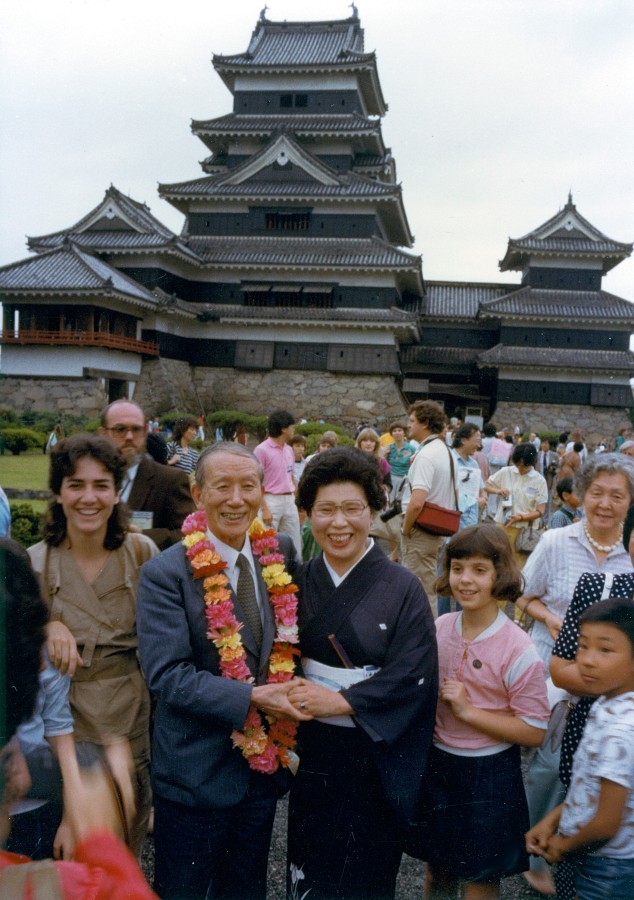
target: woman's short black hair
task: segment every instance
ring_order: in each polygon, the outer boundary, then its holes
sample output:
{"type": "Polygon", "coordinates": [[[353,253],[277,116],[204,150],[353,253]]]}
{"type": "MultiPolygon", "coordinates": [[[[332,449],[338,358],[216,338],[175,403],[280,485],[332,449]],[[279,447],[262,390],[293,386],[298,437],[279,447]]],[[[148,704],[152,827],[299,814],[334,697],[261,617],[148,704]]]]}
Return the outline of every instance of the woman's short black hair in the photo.
{"type": "Polygon", "coordinates": [[[465,559],[474,556],[481,556],[492,561],[496,569],[497,577],[491,593],[497,600],[514,602],[521,596],[523,588],[523,577],[515,561],[510,541],[504,531],[497,525],[485,523],[468,527],[454,535],[446,546],[442,565],[444,570],[435,585],[436,592],[441,596],[451,596],[449,577],[452,560],[465,559]]]}
{"type": "Polygon", "coordinates": [[[377,460],[369,454],[352,447],[338,447],[321,452],[313,458],[305,468],[299,483],[296,504],[310,516],[319,488],[335,483],[350,482],[357,484],[364,491],[369,507],[375,511],[380,511],[385,506],[385,494],[381,485],[381,473],[377,460]]]}
{"type": "Polygon", "coordinates": [[[511,458],[512,463],[516,464],[519,462],[527,466],[534,466],[537,460],[537,451],[535,447],[532,443],[521,443],[516,446],[512,453],[511,458]]]}
{"type": "Polygon", "coordinates": [[[634,602],[627,598],[610,598],[593,604],[584,611],[580,617],[580,625],[587,623],[605,623],[613,625],[629,639],[634,655],[634,602]]]}
{"type": "Polygon", "coordinates": [[[41,649],[45,639],[45,626],[48,620],[48,610],[41,596],[37,579],[28,561],[24,559],[22,548],[9,539],[3,539],[0,548],[0,617],[3,621],[6,640],[6,672],[1,673],[5,676],[6,719],[2,745],[11,738],[19,724],[29,719],[33,714],[39,686],[39,673],[41,666],[41,649]]]}
{"type": "MultiPolygon", "coordinates": [[[[73,475],[80,460],[85,457],[89,457],[100,463],[113,476],[115,491],[120,491],[126,467],[126,461],[117,448],[101,435],[78,434],[60,441],[51,451],[50,458],[49,487],[53,494],[46,513],[43,526],[43,538],[50,546],[59,546],[66,537],[66,517],[61,505],[57,500],[64,478],[73,475]]],[[[104,545],[107,550],[118,549],[125,540],[128,514],[124,504],[117,503],[108,521],[104,545]]]]}
{"type": "Polygon", "coordinates": [[[497,433],[496,426],[491,422],[489,422],[484,425],[483,430],[483,435],[486,437],[495,437],[497,433]]]}
{"type": "Polygon", "coordinates": [[[272,412],[269,416],[267,425],[268,433],[271,438],[279,437],[284,429],[295,424],[295,418],[289,411],[279,409],[272,412]]]}

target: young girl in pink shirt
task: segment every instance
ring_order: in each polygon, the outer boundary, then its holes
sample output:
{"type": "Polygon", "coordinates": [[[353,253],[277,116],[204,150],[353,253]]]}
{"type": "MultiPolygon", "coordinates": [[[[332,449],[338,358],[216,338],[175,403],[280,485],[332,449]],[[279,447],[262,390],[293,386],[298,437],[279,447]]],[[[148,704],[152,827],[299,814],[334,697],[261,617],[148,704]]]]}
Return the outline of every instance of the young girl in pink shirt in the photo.
{"type": "Polygon", "coordinates": [[[462,612],[440,616],[436,623],[439,654],[439,698],[433,746],[428,767],[415,855],[427,860],[426,897],[456,888],[458,881],[464,881],[464,898],[498,898],[500,878],[526,870],[528,863],[524,845],[528,814],[520,767],[520,746],[540,746],[549,716],[545,669],[530,638],[498,609],[498,601],[514,601],[521,595],[522,579],[505,532],[495,524],[474,525],[455,534],[446,547],[442,574],[436,585],[439,596],[452,596],[462,606],[462,612]]]}

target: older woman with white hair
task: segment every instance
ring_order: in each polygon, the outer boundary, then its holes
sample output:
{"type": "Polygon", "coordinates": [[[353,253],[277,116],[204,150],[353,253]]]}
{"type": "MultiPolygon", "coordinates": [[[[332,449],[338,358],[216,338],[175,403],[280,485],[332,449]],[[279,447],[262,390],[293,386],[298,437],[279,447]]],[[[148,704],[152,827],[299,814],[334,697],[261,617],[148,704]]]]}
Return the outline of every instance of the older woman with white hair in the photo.
{"type": "MultiPolygon", "coordinates": [[[[632,565],[629,554],[622,542],[624,522],[630,505],[634,500],[634,461],[619,453],[603,453],[595,456],[580,469],[574,481],[575,492],[582,500],[586,518],[567,527],[548,531],[530,556],[523,570],[525,581],[524,595],[517,602],[517,607],[534,620],[532,636],[542,659],[548,669],[554,645],[579,580],[584,573],[620,575],[631,571],[632,565]]],[[[538,750],[529,767],[527,793],[532,824],[538,821],[561,801],[563,786],[559,779],[559,747],[557,741],[547,738],[543,747],[538,750]]],[[[532,859],[528,881],[538,890],[552,892],[549,875],[544,860],[532,859]]],[[[566,697],[552,691],[553,702],[566,697]]]]}

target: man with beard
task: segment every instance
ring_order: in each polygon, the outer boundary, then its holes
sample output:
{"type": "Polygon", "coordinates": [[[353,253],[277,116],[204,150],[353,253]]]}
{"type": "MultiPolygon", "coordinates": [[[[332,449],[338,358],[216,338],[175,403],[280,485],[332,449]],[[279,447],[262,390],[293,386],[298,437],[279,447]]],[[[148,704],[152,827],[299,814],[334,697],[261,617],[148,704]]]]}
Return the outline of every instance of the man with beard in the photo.
{"type": "Polygon", "coordinates": [[[184,472],[156,463],[146,452],[148,429],[147,419],[137,403],[121,399],[113,402],[102,412],[100,432],[118,448],[126,460],[128,466],[120,496],[132,512],[132,523],[155,542],[162,551],[181,539],[180,527],[186,516],[194,510],[188,477],[184,472]]]}

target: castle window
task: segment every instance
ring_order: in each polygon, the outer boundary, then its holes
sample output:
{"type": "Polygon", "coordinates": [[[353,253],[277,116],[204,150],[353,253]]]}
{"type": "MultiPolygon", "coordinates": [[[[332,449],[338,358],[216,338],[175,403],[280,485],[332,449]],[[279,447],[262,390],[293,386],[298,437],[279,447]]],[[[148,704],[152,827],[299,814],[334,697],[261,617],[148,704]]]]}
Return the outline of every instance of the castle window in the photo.
{"type": "Polygon", "coordinates": [[[295,107],[302,108],[306,108],[308,105],[308,94],[297,94],[294,99],[294,103],[295,107]]]}
{"type": "Polygon", "coordinates": [[[310,214],[307,212],[290,213],[273,212],[265,214],[265,229],[271,231],[308,231],[310,222],[310,214]]]}
{"type": "Polygon", "coordinates": [[[284,94],[280,96],[280,108],[292,108],[293,104],[293,94],[284,94]]]}

